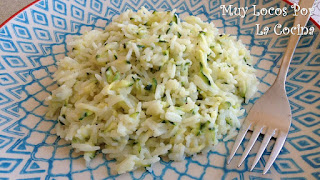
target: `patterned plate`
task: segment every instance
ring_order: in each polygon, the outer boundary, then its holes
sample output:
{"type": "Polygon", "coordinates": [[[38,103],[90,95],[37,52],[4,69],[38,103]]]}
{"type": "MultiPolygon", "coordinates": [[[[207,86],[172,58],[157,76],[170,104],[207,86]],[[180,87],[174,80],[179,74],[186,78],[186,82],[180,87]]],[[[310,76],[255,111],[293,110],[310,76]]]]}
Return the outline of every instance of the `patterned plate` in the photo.
{"type": "MultiPolygon", "coordinates": [[[[46,106],[43,101],[56,86],[52,79],[52,75],[56,69],[56,60],[66,55],[67,48],[65,43],[66,39],[92,29],[101,29],[111,21],[112,17],[128,9],[139,9],[142,5],[151,10],[168,10],[177,9],[177,13],[183,16],[190,14],[198,16],[207,21],[213,21],[221,32],[230,33],[239,37],[250,50],[255,60],[254,66],[257,70],[257,75],[261,83],[255,98],[246,106],[247,110],[254,101],[266,91],[275,78],[279,67],[279,62],[287,45],[289,36],[282,35],[278,36],[271,31],[266,35],[260,36],[256,35],[256,24],[260,24],[260,28],[273,27],[277,24],[290,27],[293,25],[292,10],[288,11],[288,16],[254,16],[252,5],[257,5],[256,9],[272,7],[290,8],[288,4],[282,1],[262,0],[239,1],[233,0],[204,1],[198,0],[40,0],[19,13],[0,28],[0,179],[111,179],[116,178],[139,179],[258,179],[269,179],[320,179],[320,74],[320,46],[319,29],[311,21],[307,25],[315,27],[314,35],[306,35],[301,38],[291,64],[286,85],[287,94],[289,98],[293,115],[293,120],[291,129],[285,145],[270,171],[264,177],[261,173],[272,148],[274,139],[268,147],[253,172],[249,172],[248,168],[251,164],[257,151],[257,144],[241,168],[237,168],[236,164],[244,148],[243,143],[231,164],[226,166],[226,158],[233,144],[232,140],[220,143],[217,147],[217,151],[187,159],[181,162],[172,162],[162,161],[154,165],[152,173],[140,170],[121,175],[112,175],[110,168],[115,162],[100,153],[87,168],[81,154],[74,152],[67,143],[56,136],[54,128],[56,121],[44,117],[46,106]],[[248,15],[244,18],[233,16],[223,15],[219,5],[233,5],[237,7],[249,7],[248,15]]],[[[317,1],[316,9],[320,9],[320,3],[317,1]]]]}

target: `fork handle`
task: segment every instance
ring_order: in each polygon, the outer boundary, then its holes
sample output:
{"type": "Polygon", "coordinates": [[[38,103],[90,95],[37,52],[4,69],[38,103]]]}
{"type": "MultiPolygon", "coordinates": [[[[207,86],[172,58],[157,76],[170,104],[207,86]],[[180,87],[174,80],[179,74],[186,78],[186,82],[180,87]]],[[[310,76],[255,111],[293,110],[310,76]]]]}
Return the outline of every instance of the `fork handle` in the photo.
{"type": "MultiPolygon", "coordinates": [[[[287,48],[283,57],[279,72],[275,81],[275,84],[278,83],[284,87],[288,70],[289,66],[295,50],[298,42],[301,36],[302,35],[297,35],[297,31],[295,35],[294,34],[290,35],[290,36],[287,48]]],[[[311,12],[307,12],[309,13],[307,15],[303,15],[299,13],[295,18],[293,27],[297,27],[299,23],[300,27],[305,27],[310,17],[311,12]]],[[[301,0],[299,1],[300,11],[302,8],[306,8],[309,10],[309,8],[312,8],[314,1],[315,0],[301,0]]]]}

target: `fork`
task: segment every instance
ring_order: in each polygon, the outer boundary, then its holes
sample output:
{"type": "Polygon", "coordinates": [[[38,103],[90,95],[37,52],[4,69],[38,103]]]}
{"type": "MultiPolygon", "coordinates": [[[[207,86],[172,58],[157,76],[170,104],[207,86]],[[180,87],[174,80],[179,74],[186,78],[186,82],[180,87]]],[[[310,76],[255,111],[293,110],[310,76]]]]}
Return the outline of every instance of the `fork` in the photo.
{"type": "MultiPolygon", "coordinates": [[[[275,160],[283,146],[287,137],[291,123],[291,113],[290,104],[286,95],[285,84],[286,77],[291,60],[295,49],[300,38],[300,35],[294,35],[292,34],[289,39],[288,45],[283,58],[282,61],[279,72],[275,81],[268,91],[261,96],[253,106],[243,124],[236,139],[227,162],[229,164],[249,129],[253,131],[253,132],[247,145],[242,155],[238,164],[239,168],[252,148],[257,139],[260,134],[264,134],[264,137],[250,170],[251,172],[256,165],[272,137],[278,138],[277,139],[270,156],[263,171],[263,175],[267,172],[275,160]]],[[[293,27],[297,27],[298,23],[302,27],[304,27],[308,21],[310,16],[310,12],[305,16],[299,14],[295,18],[293,27]]],[[[299,4],[300,8],[312,8],[314,0],[300,0],[299,4]]]]}

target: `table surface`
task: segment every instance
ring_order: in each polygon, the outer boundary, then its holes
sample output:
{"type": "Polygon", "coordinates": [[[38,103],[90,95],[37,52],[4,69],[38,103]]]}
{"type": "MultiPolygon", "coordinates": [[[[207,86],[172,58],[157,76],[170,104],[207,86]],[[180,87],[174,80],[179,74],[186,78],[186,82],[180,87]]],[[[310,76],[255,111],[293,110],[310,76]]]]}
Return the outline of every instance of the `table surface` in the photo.
{"type": "Polygon", "coordinates": [[[9,18],[18,11],[34,1],[35,0],[0,0],[0,24],[2,23],[9,18]]]}
{"type": "MultiPolygon", "coordinates": [[[[29,4],[35,1],[36,0],[0,0],[0,24],[2,23],[9,18],[14,14],[29,4]]],[[[315,7],[316,11],[319,11],[320,9],[320,1],[316,0],[315,2],[316,6],[315,7]]],[[[313,16],[313,17],[320,25],[320,14],[315,15],[317,16],[313,16]]],[[[289,0],[292,2],[298,2],[298,0],[289,0]]]]}

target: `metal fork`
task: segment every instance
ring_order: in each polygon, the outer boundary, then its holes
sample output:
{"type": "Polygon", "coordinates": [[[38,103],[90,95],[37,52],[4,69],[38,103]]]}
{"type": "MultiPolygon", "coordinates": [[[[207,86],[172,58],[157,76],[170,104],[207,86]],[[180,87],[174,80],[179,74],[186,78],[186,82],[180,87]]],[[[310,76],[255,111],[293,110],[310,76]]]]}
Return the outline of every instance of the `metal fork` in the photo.
{"type": "MultiPolygon", "coordinates": [[[[282,61],[278,75],[274,83],[267,92],[262,95],[253,106],[250,111],[242,126],[236,139],[227,162],[229,164],[231,160],[234,156],[238,148],[245,136],[248,130],[252,130],[253,132],[238,164],[238,168],[242,164],[260,134],[264,134],[263,140],[256,156],[250,170],[251,172],[256,165],[272,137],[278,138],[277,139],[270,156],[263,171],[263,175],[267,172],[275,160],[283,146],[287,137],[291,123],[291,111],[288,99],[286,95],[285,84],[286,77],[291,60],[295,49],[300,38],[300,35],[291,35],[289,39],[288,45],[282,61]]],[[[297,27],[298,23],[302,27],[304,27],[308,21],[310,16],[309,12],[308,15],[304,16],[300,14],[295,18],[293,27],[297,27]]],[[[299,4],[300,8],[312,8],[314,0],[300,0],[299,4]]]]}

